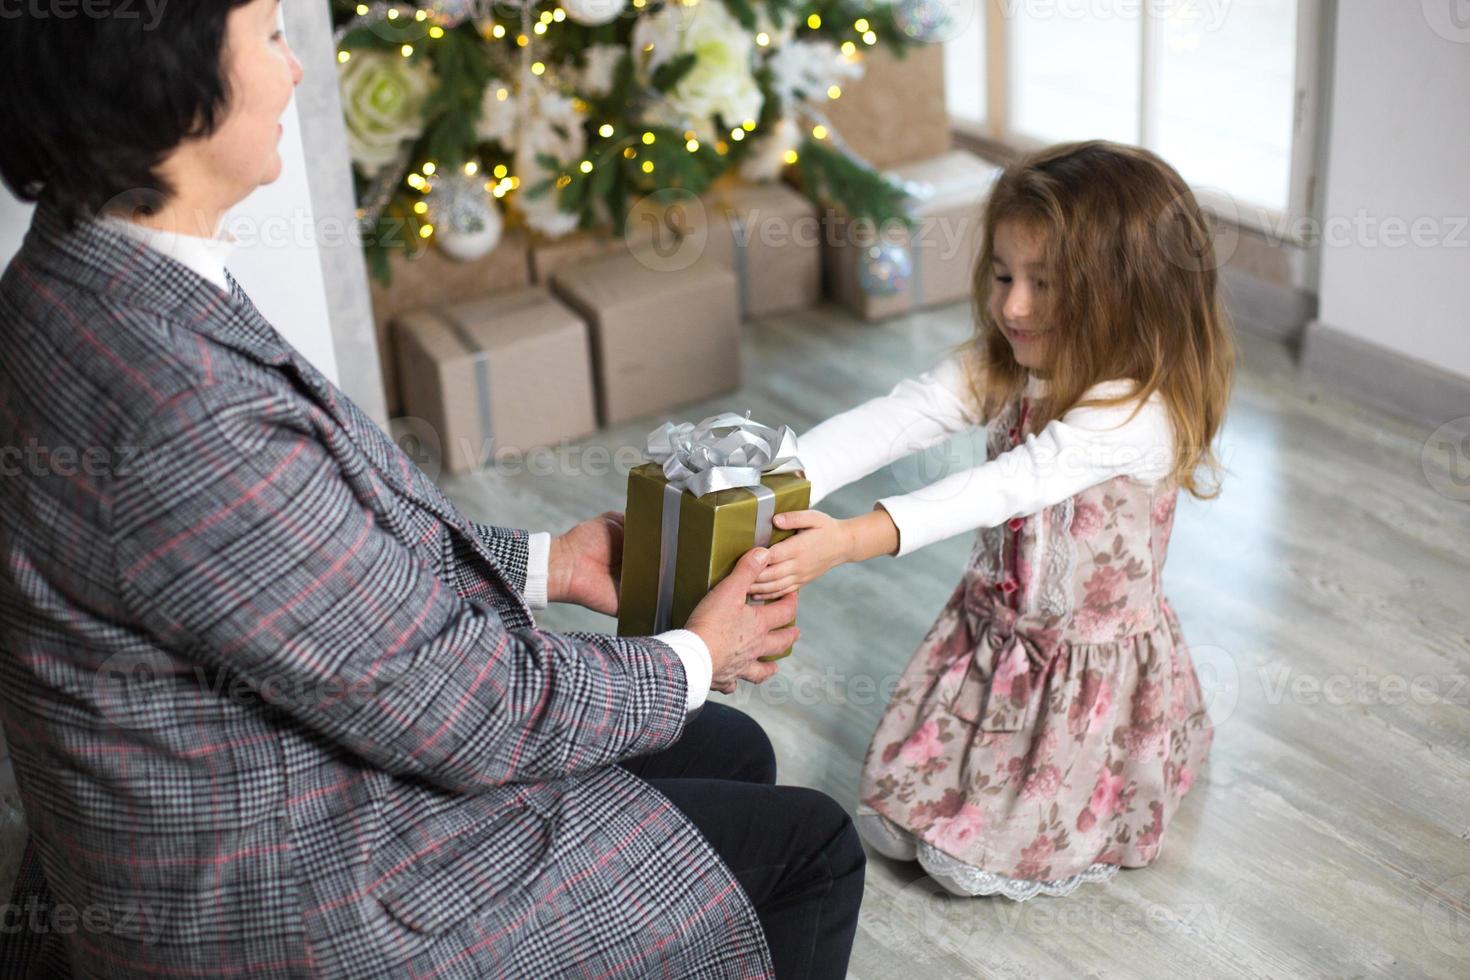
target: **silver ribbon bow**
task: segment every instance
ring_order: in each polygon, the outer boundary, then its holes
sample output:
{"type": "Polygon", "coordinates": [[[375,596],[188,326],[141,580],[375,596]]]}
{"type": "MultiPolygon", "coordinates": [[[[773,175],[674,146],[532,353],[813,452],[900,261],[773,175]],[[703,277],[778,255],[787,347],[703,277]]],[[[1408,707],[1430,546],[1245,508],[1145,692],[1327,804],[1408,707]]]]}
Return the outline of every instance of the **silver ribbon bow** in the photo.
{"type": "Polygon", "coordinates": [[[648,434],[646,449],[648,459],[661,464],[668,482],[699,497],[710,493],[734,488],[759,486],[763,475],[789,473],[801,468],[795,433],[787,425],[776,429],[733,413],[722,413],[697,423],[666,423],[648,434]]]}
{"type": "Polygon", "coordinates": [[[744,488],[757,498],[757,509],[754,546],[770,545],[776,493],[762,484],[762,476],[792,472],[801,468],[795,434],[787,425],[777,429],[751,421],[748,415],[725,413],[704,419],[699,423],[665,423],[647,436],[646,453],[649,459],[661,464],[666,478],[661,513],[660,555],[654,633],[666,631],[671,622],[682,495],[686,490],[697,497],[722,490],[744,488]]]}

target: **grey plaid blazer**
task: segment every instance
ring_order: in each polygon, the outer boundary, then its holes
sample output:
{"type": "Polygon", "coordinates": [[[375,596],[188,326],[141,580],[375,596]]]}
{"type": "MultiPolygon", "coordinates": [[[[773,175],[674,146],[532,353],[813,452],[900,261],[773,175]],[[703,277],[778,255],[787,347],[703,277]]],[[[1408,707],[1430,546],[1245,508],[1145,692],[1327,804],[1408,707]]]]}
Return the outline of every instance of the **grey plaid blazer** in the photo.
{"type": "Polygon", "coordinates": [[[27,815],[53,892],[75,912],[54,921],[77,975],[420,977],[767,977],[773,973],[760,924],[740,885],[695,827],[656,790],[612,763],[671,744],[685,726],[685,679],[679,658],[661,642],[538,632],[524,603],[525,533],[470,523],[391,440],[264,321],[237,285],[229,297],[185,267],[92,221],[68,230],[46,200],[0,284],[0,544],[0,678],[5,724],[27,815]]]}

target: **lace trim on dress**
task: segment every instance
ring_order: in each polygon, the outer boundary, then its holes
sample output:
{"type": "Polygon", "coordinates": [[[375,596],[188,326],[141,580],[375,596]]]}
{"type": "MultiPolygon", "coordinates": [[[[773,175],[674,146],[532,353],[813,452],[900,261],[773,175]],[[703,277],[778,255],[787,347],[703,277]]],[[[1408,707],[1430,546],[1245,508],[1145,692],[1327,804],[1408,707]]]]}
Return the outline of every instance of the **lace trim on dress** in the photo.
{"type": "Polygon", "coordinates": [[[1056,897],[1067,895],[1084,882],[1101,882],[1109,880],[1119,869],[1117,864],[1096,863],[1079,873],[1065,878],[1045,881],[1012,878],[966,864],[923,841],[911,832],[883,816],[866,804],[859,804],[855,810],[855,822],[863,839],[881,854],[899,860],[917,860],[923,870],[953,893],[975,896],[999,895],[1015,901],[1024,901],[1041,894],[1056,897]],[[910,857],[910,851],[915,848],[917,853],[910,857]]]}
{"type": "Polygon", "coordinates": [[[988,583],[1000,582],[1004,576],[1004,562],[1005,530],[1003,526],[979,528],[971,564],[988,583]]]}
{"type": "Polygon", "coordinates": [[[1075,512],[1075,496],[1053,506],[1048,513],[1045,545],[1041,563],[1042,584],[1038,591],[1037,602],[1038,611],[1044,616],[1062,621],[1070,620],[1073,610],[1073,579],[1077,565],[1077,545],[1071,533],[1071,527],[1075,512]]]}
{"type": "MultiPolygon", "coordinates": [[[[1006,539],[1006,531],[1003,525],[978,529],[971,564],[988,583],[999,583],[1005,576],[1004,554],[1006,539]]],[[[993,460],[1009,448],[1007,432],[1018,421],[1019,407],[1017,402],[1012,402],[990,421],[987,432],[987,458],[993,460]]]]}
{"type": "Polygon", "coordinates": [[[1011,878],[965,864],[923,841],[918,841],[918,862],[930,876],[971,896],[999,895],[1015,901],[1026,901],[1040,894],[1056,897],[1067,895],[1085,882],[1101,882],[1109,880],[1120,869],[1117,864],[1095,863],[1080,873],[1061,879],[1042,881],[1011,878]]]}

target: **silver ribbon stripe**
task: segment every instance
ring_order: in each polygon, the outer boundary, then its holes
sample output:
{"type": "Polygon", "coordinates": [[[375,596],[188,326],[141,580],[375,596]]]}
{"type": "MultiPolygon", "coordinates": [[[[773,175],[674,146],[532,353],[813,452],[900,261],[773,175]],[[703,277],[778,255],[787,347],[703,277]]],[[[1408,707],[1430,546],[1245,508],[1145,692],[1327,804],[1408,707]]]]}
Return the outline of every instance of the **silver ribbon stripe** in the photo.
{"type": "Polygon", "coordinates": [[[481,439],[494,438],[495,434],[492,424],[488,354],[457,318],[444,311],[435,311],[435,315],[458,339],[466,351],[474,356],[478,412],[481,429],[481,439]]]}

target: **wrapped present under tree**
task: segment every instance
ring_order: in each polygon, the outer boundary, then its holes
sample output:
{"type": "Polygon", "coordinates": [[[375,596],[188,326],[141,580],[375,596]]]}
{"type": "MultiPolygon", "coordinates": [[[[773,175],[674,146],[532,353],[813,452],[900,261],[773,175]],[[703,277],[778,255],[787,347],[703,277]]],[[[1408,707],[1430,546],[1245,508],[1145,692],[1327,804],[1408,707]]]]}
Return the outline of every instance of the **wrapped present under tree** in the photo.
{"type": "Polygon", "coordinates": [[[740,380],[738,300],[734,273],[704,255],[675,270],[662,268],[652,255],[636,255],[626,251],[563,266],[551,276],[551,291],[586,320],[590,331],[601,425],[614,426],[641,416],[660,415],[673,408],[736,388],[740,380]]]}

